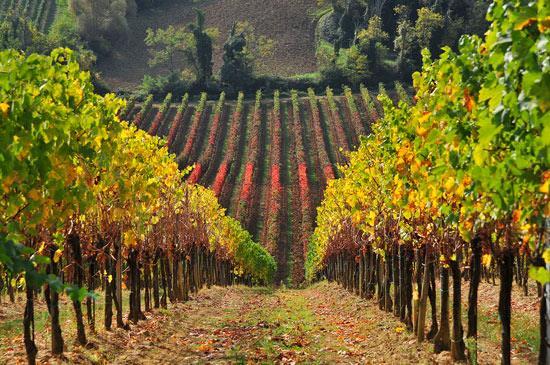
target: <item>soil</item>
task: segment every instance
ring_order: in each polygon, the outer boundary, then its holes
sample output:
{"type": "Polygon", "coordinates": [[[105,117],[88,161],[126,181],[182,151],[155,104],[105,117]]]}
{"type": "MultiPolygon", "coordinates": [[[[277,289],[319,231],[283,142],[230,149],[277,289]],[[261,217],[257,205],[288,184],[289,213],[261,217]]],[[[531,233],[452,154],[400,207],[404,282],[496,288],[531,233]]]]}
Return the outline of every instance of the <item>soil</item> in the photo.
{"type": "Polygon", "coordinates": [[[248,20],[256,30],[257,35],[264,35],[276,41],[272,56],[256,61],[256,71],[263,74],[286,76],[316,71],[315,46],[315,27],[313,13],[316,8],[316,0],[208,0],[198,3],[195,1],[181,0],[179,1],[167,2],[152,9],[147,9],[139,12],[136,17],[129,19],[129,37],[115,45],[111,56],[98,60],[97,68],[108,85],[114,89],[132,89],[140,84],[145,74],[165,74],[169,69],[160,67],[152,68],[148,65],[149,55],[144,40],[147,28],[165,28],[171,25],[181,28],[194,21],[195,15],[193,8],[200,8],[205,12],[206,27],[216,27],[220,32],[220,36],[215,45],[214,60],[214,73],[218,72],[221,66],[223,45],[234,22],[248,20]]]}

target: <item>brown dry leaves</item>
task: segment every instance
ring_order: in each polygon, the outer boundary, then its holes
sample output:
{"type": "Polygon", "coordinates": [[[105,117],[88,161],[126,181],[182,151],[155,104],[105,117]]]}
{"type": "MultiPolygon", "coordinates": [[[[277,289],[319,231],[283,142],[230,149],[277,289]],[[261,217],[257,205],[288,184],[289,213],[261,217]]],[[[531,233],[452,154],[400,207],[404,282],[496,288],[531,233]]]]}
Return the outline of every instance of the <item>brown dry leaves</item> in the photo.
{"type": "MultiPolygon", "coordinates": [[[[64,359],[52,358],[48,352],[49,330],[37,331],[37,341],[39,348],[39,362],[47,364],[67,363],[90,364],[164,364],[168,363],[201,364],[256,364],[260,363],[289,364],[357,364],[450,363],[449,353],[434,355],[431,343],[417,344],[416,339],[393,315],[379,310],[375,302],[363,300],[334,284],[321,283],[304,290],[271,290],[242,287],[205,289],[188,303],[173,305],[169,310],[146,313],[148,320],[140,322],[129,331],[118,328],[109,333],[100,328],[97,334],[88,336],[95,345],[92,349],[74,346],[74,325],[72,311],[68,311],[62,322],[67,348],[64,359]]],[[[25,364],[24,349],[20,334],[6,338],[0,358],[0,363],[25,364]]],[[[486,364],[499,359],[497,342],[484,342],[480,362],[486,364]]],[[[525,298],[514,296],[516,310],[531,313],[533,297],[525,298]]],[[[493,288],[483,286],[480,296],[493,295],[493,288]]],[[[98,311],[97,321],[102,323],[102,311],[98,311]]],[[[483,297],[481,310],[485,310],[483,297]]]]}

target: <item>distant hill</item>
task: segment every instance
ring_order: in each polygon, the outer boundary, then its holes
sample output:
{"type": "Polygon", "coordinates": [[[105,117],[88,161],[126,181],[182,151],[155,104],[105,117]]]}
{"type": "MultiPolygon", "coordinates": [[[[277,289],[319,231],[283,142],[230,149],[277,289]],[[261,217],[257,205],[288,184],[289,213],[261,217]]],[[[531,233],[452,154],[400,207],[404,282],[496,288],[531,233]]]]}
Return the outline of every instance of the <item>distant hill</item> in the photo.
{"type": "Polygon", "coordinates": [[[216,73],[221,66],[223,45],[234,22],[247,20],[255,27],[257,34],[265,35],[277,41],[273,55],[259,63],[257,72],[285,76],[316,71],[315,44],[315,24],[311,15],[316,9],[316,0],[207,0],[196,3],[191,1],[168,2],[154,8],[140,11],[135,18],[129,19],[130,33],[129,39],[116,45],[113,53],[110,57],[101,59],[97,66],[107,84],[114,89],[133,89],[142,81],[144,74],[156,74],[167,71],[160,68],[151,69],[147,63],[149,56],[144,41],[147,28],[164,28],[170,25],[183,26],[193,21],[195,16],[192,8],[199,8],[204,11],[206,18],[206,26],[219,28],[221,35],[214,56],[214,68],[216,73]]]}

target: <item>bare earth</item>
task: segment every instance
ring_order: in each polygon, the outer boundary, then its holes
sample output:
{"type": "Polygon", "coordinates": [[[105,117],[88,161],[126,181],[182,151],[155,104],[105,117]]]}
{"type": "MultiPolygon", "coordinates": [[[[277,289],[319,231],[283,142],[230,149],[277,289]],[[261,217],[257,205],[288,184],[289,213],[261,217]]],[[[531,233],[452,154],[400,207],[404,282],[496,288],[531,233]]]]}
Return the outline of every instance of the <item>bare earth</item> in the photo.
{"type": "Polygon", "coordinates": [[[164,28],[170,25],[184,26],[195,19],[193,8],[197,7],[203,10],[206,16],[206,26],[219,28],[221,35],[215,47],[214,60],[215,73],[221,67],[223,45],[234,22],[248,20],[255,28],[258,35],[263,34],[277,41],[273,56],[258,62],[258,72],[286,76],[315,71],[316,67],[313,17],[311,15],[316,8],[316,0],[208,0],[197,3],[181,0],[172,2],[140,12],[137,17],[129,20],[130,32],[129,39],[116,45],[112,56],[98,63],[98,69],[107,83],[114,88],[134,88],[141,82],[145,74],[157,74],[167,71],[159,68],[151,69],[147,63],[149,56],[144,41],[147,28],[164,28]]]}

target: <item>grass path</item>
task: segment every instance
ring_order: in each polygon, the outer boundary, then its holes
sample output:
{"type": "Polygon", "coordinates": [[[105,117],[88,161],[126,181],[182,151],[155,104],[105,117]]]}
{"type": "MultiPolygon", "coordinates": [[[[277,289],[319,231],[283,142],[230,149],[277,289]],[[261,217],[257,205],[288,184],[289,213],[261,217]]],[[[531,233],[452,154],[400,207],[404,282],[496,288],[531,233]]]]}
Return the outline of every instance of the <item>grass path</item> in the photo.
{"type": "MultiPolygon", "coordinates": [[[[118,364],[351,364],[448,364],[450,360],[448,353],[433,354],[431,343],[418,344],[412,334],[407,332],[402,324],[391,315],[379,310],[375,302],[362,300],[334,284],[323,282],[305,289],[279,289],[238,287],[206,289],[187,303],[174,305],[170,309],[147,313],[148,320],[140,322],[129,331],[118,329],[107,333],[100,327],[98,333],[89,337],[94,345],[87,349],[74,345],[74,325],[69,303],[62,302],[62,325],[67,347],[64,359],[51,358],[48,350],[49,334],[43,325],[38,326],[39,363],[118,364]]],[[[0,322],[0,329],[6,331],[5,346],[0,356],[0,363],[25,364],[24,350],[17,326],[13,327],[11,322],[0,322]]],[[[487,338],[481,343],[480,364],[499,363],[498,336],[487,338]]],[[[533,360],[532,353],[514,357],[514,364],[528,363],[533,360]]],[[[485,318],[480,326],[487,332],[485,318]]]]}
{"type": "Polygon", "coordinates": [[[200,364],[205,363],[281,363],[285,364],[302,363],[314,364],[375,363],[410,363],[427,362],[433,356],[428,345],[418,346],[411,336],[403,331],[401,324],[390,317],[382,314],[372,303],[360,300],[334,285],[323,283],[304,290],[276,290],[240,287],[228,289],[216,288],[204,291],[194,300],[160,316],[156,321],[147,321],[130,338],[114,361],[111,355],[120,351],[115,347],[102,353],[105,359],[119,364],[172,363],[200,364]]]}

